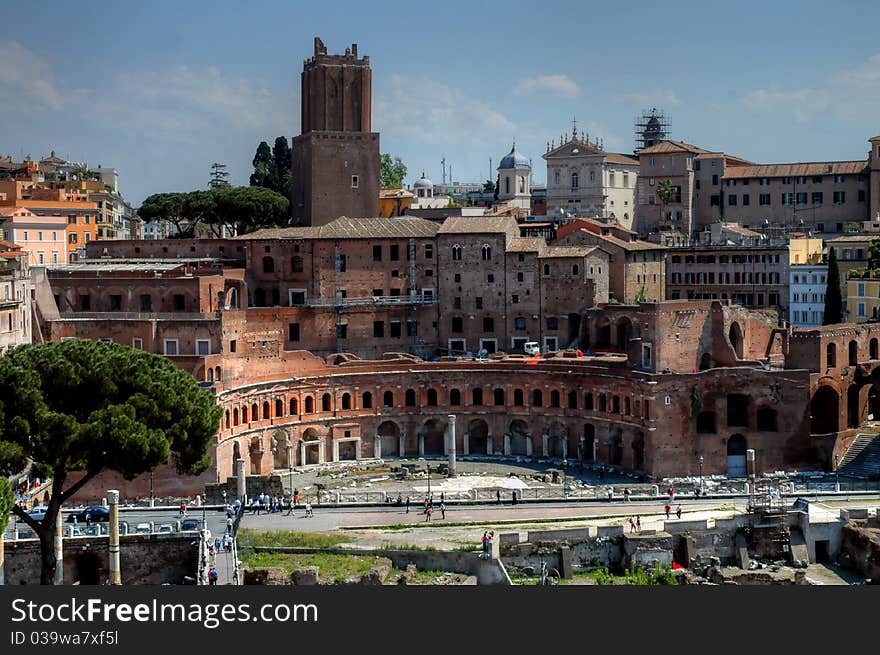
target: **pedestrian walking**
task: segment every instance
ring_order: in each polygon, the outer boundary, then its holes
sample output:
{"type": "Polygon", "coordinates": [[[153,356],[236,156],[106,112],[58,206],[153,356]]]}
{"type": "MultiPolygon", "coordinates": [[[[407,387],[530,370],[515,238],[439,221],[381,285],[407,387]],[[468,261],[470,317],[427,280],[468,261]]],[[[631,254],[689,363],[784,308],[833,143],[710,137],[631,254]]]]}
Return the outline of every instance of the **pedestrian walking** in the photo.
{"type": "Polygon", "coordinates": [[[433,512],[433,508],[429,505],[426,510],[425,512],[426,516],[426,522],[430,522],[431,516],[433,512]]]}
{"type": "Polygon", "coordinates": [[[312,507],[311,503],[307,501],[305,504],[305,516],[308,517],[313,517],[312,507]]]}
{"type": "Polygon", "coordinates": [[[681,519],[682,509],[681,505],[679,505],[676,510],[676,514],[678,519],[681,519]]]}
{"type": "Polygon", "coordinates": [[[624,498],[625,502],[630,502],[630,492],[629,488],[625,488],[624,491],[624,498]]]}
{"type": "Polygon", "coordinates": [[[638,514],[636,517],[636,527],[638,532],[642,531],[641,530],[641,524],[640,517],[638,514]]]}
{"type": "Polygon", "coordinates": [[[441,492],[440,498],[440,502],[442,505],[445,501],[445,492],[441,492]]]}
{"type": "Polygon", "coordinates": [[[613,487],[609,487],[607,491],[607,499],[610,503],[611,502],[613,501],[613,487]]]}
{"type": "Polygon", "coordinates": [[[512,495],[512,505],[516,505],[517,503],[517,498],[516,491],[515,489],[511,491],[512,495]]]}
{"type": "Polygon", "coordinates": [[[634,533],[636,530],[636,524],[633,516],[629,518],[630,528],[630,533],[634,533]]]}
{"type": "Polygon", "coordinates": [[[186,502],[182,502],[181,505],[180,514],[181,512],[181,517],[184,518],[187,516],[187,506],[186,502]]]}
{"type": "Polygon", "coordinates": [[[208,577],[209,579],[209,584],[212,586],[216,586],[218,578],[218,572],[216,568],[212,566],[209,571],[208,577]]]}
{"type": "Polygon", "coordinates": [[[406,508],[406,513],[409,513],[410,511],[411,497],[408,495],[405,502],[406,508]]]}
{"type": "Polygon", "coordinates": [[[299,490],[295,487],[293,496],[294,502],[294,506],[298,506],[300,498],[299,490]]]}
{"type": "Polygon", "coordinates": [[[233,510],[232,506],[227,506],[226,513],[227,518],[232,518],[234,514],[234,510],[233,510]]]}
{"type": "Polygon", "coordinates": [[[488,560],[490,549],[490,540],[488,535],[488,531],[484,531],[484,535],[483,535],[481,540],[482,546],[482,557],[488,560]]]}
{"type": "Polygon", "coordinates": [[[671,506],[667,503],[664,508],[665,514],[666,514],[666,518],[669,519],[670,517],[671,506]]]}
{"type": "Polygon", "coordinates": [[[501,494],[500,489],[498,490],[496,490],[496,496],[497,504],[499,504],[499,506],[502,502],[501,498],[501,494]]]}
{"type": "Polygon", "coordinates": [[[445,509],[446,511],[445,503],[442,499],[442,497],[441,496],[440,508],[441,514],[441,518],[445,520],[445,509]]]}

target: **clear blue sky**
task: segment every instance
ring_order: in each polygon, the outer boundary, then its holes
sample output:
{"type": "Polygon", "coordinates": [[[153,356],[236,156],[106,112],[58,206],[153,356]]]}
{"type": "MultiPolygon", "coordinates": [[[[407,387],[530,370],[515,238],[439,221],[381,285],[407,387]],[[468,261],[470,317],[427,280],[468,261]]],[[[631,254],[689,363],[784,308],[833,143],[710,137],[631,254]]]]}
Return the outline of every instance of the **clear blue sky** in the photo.
{"type": "Polygon", "coordinates": [[[44,156],[52,149],[74,160],[118,168],[122,192],[138,205],[149,193],[205,187],[212,161],[227,163],[234,183],[246,184],[257,142],[299,133],[299,72],[317,34],[334,53],[356,41],[373,66],[373,125],[381,134],[381,150],[401,156],[410,169],[409,184],[424,170],[436,183],[441,179],[440,160],[444,155],[458,180],[485,180],[516,137],[518,149],[533,159],[536,182],[545,180],[544,145],[570,129],[576,115],[579,128],[605,139],[606,149],[627,152],[633,149],[633,120],[641,109],[658,106],[672,119],[671,137],[761,162],[804,161],[864,158],[869,137],[880,132],[880,4],[871,1],[735,2],[459,2],[186,2],[112,3],[83,0],[74,4],[6,3],[0,35],[0,154],[44,156]]]}

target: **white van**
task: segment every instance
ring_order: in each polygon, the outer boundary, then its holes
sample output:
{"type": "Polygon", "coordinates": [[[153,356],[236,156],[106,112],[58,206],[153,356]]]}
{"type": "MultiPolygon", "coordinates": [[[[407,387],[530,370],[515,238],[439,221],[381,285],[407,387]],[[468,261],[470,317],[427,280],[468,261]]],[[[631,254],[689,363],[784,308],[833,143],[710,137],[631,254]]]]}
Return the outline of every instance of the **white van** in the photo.
{"type": "Polygon", "coordinates": [[[532,356],[540,354],[541,351],[538,342],[526,342],[523,347],[525,354],[532,356]]]}

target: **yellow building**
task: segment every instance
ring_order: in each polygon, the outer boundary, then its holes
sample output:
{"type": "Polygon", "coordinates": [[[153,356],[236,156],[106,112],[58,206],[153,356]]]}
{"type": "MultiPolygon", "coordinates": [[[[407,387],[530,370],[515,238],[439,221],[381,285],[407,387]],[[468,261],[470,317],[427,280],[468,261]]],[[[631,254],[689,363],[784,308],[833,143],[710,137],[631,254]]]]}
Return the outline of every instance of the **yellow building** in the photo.
{"type": "Polygon", "coordinates": [[[416,195],[406,189],[382,189],[380,192],[380,217],[388,218],[406,215],[406,210],[409,209],[415,200],[416,195]]]}
{"type": "Polygon", "coordinates": [[[823,251],[823,240],[819,238],[796,238],[789,241],[789,265],[808,264],[816,264],[821,262],[823,251]]]}
{"type": "Polygon", "coordinates": [[[880,319],[880,270],[854,269],[849,272],[847,278],[847,295],[846,299],[847,311],[847,322],[863,322],[880,319]]]}

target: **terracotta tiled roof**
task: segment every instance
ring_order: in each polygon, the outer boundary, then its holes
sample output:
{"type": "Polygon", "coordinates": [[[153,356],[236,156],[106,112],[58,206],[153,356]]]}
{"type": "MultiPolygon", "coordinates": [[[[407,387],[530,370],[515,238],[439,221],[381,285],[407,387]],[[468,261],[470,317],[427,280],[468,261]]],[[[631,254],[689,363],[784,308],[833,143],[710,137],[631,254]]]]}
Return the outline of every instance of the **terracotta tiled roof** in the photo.
{"type": "Polygon", "coordinates": [[[405,189],[380,189],[380,199],[397,198],[416,198],[415,194],[405,189]]]}
{"type": "Polygon", "coordinates": [[[736,225],[729,225],[723,227],[723,231],[727,231],[744,236],[751,237],[760,237],[761,233],[736,225]]]}
{"type": "Polygon", "coordinates": [[[532,252],[543,253],[547,248],[545,241],[539,237],[513,237],[508,242],[505,248],[506,252],[532,252]]]}
{"type": "Polygon", "coordinates": [[[735,166],[725,171],[724,178],[731,178],[790,177],[805,176],[858,174],[863,172],[867,165],[866,161],[814,162],[782,164],[768,164],[741,166],[735,166]]]}
{"type": "Polygon", "coordinates": [[[431,238],[437,233],[438,227],[436,223],[422,219],[409,217],[395,218],[353,218],[341,217],[323,226],[263,229],[246,235],[242,235],[234,238],[245,240],[274,239],[334,239],[357,238],[405,238],[416,237],[431,238]]]}
{"type": "Polygon", "coordinates": [[[688,152],[697,154],[710,152],[693,145],[678,141],[671,140],[667,140],[639,151],[639,155],[650,154],[659,154],[681,152],[688,152]]]}
{"type": "Polygon", "coordinates": [[[599,249],[599,246],[563,246],[549,246],[541,256],[543,258],[558,258],[581,257],[586,256],[599,249]]]}
{"type": "Polygon", "coordinates": [[[505,233],[518,234],[518,225],[515,219],[511,217],[487,217],[450,217],[441,225],[438,234],[468,234],[491,233],[505,233]]]}
{"type": "Polygon", "coordinates": [[[608,153],[605,158],[606,163],[619,164],[624,165],[639,166],[639,161],[636,157],[620,153],[608,153]]]}
{"type": "Polygon", "coordinates": [[[844,235],[827,240],[828,243],[845,243],[850,242],[855,243],[868,242],[880,239],[880,235],[856,234],[851,235],[844,235]]]}

